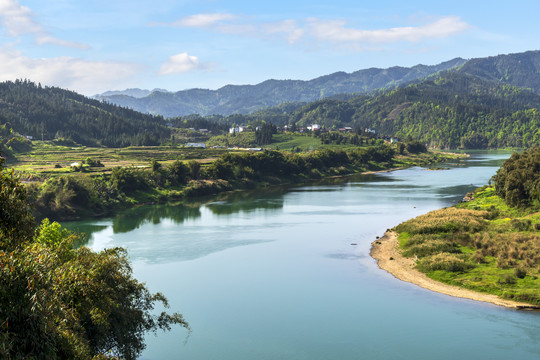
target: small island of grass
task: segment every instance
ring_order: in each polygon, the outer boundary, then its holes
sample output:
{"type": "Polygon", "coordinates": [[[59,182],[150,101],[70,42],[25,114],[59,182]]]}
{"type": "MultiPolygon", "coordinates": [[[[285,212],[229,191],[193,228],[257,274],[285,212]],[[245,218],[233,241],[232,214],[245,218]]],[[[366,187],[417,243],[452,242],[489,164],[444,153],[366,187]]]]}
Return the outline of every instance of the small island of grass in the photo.
{"type": "Polygon", "coordinates": [[[373,243],[372,256],[378,260],[381,267],[399,278],[433,290],[455,296],[469,298],[522,309],[533,308],[540,309],[540,147],[529,150],[520,155],[515,154],[505,162],[494,177],[495,185],[482,187],[466,197],[471,201],[463,202],[453,207],[437,210],[400,224],[383,238],[373,243]]]}

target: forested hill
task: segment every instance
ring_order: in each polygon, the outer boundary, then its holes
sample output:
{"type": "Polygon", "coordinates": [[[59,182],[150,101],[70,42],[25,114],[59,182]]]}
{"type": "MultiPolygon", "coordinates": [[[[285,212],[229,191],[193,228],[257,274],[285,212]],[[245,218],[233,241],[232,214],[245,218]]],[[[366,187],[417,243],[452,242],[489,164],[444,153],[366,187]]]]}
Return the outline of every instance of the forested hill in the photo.
{"type": "Polygon", "coordinates": [[[483,58],[471,59],[457,71],[476,76],[485,80],[493,81],[530,89],[535,93],[540,94],[540,51],[529,51],[527,52],[483,58]]]}
{"type": "Polygon", "coordinates": [[[458,58],[433,66],[418,65],[410,68],[396,67],[385,69],[372,68],[351,73],[339,72],[307,81],[293,80],[268,80],[256,85],[229,85],[217,90],[194,89],[176,92],[152,91],[146,96],[141,97],[145,92],[140,89],[135,97],[133,89],[122,92],[110,92],[96,98],[151,114],[160,114],[166,117],[173,117],[191,114],[209,115],[213,114],[228,115],[236,113],[246,114],[287,102],[297,102],[304,103],[320,100],[339,94],[365,94],[378,89],[394,89],[412,82],[421,81],[438,72],[449,70],[478,77],[482,79],[529,89],[540,95],[540,51],[529,51],[527,52],[466,60],[458,58]]]}
{"type": "Polygon", "coordinates": [[[216,114],[227,115],[235,113],[245,114],[269,107],[288,102],[309,102],[339,94],[358,94],[384,88],[395,88],[400,85],[415,80],[424,78],[435,73],[462,65],[466,60],[457,58],[434,66],[418,65],[410,68],[402,67],[393,67],[386,69],[372,68],[351,73],[339,72],[307,81],[295,80],[268,80],[256,85],[228,85],[217,90],[193,89],[171,93],[160,91],[154,91],[147,96],[140,98],[123,94],[96,97],[99,99],[150,114],[159,114],[166,117],[173,117],[194,114],[207,115],[216,114]]]}
{"type": "Polygon", "coordinates": [[[22,135],[28,135],[40,139],[52,139],[67,138],[84,145],[102,145],[112,147],[120,147],[132,145],[156,145],[169,136],[170,131],[165,125],[164,118],[140,113],[129,109],[87,98],[74,92],[52,87],[42,87],[30,81],[0,82],[0,125],[6,125],[22,135]]]}
{"type": "Polygon", "coordinates": [[[409,137],[423,141],[433,147],[442,148],[478,148],[525,147],[540,143],[540,96],[530,91],[498,83],[486,81],[475,77],[457,72],[448,72],[420,83],[392,91],[388,91],[374,97],[358,97],[345,101],[326,100],[309,104],[297,110],[290,118],[289,122],[299,125],[318,124],[328,127],[337,126],[349,126],[374,129],[380,135],[395,136],[403,138],[409,137]]]}

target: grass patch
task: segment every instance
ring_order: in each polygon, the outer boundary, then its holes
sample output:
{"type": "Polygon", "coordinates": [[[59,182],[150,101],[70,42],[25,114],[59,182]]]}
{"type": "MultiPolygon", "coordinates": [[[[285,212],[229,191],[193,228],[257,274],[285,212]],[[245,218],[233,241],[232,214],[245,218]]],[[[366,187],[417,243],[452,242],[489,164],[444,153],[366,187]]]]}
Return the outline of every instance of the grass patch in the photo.
{"type": "Polygon", "coordinates": [[[540,214],[534,210],[510,208],[495,195],[492,188],[484,186],[473,194],[473,200],[453,207],[434,211],[398,225],[395,230],[399,232],[399,242],[403,255],[417,259],[417,268],[435,280],[473,290],[497,295],[506,298],[530,303],[534,305],[540,305],[540,235],[538,231],[540,227],[540,214]]]}

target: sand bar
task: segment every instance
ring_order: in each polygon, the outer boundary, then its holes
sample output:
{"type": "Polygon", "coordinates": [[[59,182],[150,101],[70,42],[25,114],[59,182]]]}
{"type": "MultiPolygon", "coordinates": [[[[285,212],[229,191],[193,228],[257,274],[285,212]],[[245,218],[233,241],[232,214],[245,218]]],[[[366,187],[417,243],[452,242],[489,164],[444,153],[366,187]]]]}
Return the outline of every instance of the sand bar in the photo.
{"type": "Polygon", "coordinates": [[[540,307],[525,303],[502,299],[495,295],[481,293],[442,283],[429,278],[424,274],[414,268],[416,262],[412,259],[403,257],[398,250],[398,244],[397,233],[389,231],[381,238],[372,243],[370,255],[377,261],[380,268],[388,272],[398,279],[412,283],[424,288],[444,294],[452,296],[486,302],[505,307],[517,309],[540,309],[540,307]]]}

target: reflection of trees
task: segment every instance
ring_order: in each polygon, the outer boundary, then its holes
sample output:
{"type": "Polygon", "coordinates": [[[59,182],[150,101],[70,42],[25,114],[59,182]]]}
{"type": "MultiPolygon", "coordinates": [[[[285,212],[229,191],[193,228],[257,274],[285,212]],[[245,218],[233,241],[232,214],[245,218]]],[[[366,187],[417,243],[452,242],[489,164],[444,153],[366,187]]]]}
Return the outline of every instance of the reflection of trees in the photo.
{"type": "Polygon", "coordinates": [[[450,197],[455,198],[454,200],[458,201],[462,200],[465,195],[469,192],[473,191],[478,187],[472,184],[468,184],[470,185],[458,185],[454,186],[442,187],[438,189],[437,194],[441,197],[447,198],[450,197]]]}
{"type": "Polygon", "coordinates": [[[168,219],[177,224],[182,224],[185,220],[201,217],[200,208],[200,204],[191,204],[161,205],[143,206],[134,208],[120,213],[113,218],[112,228],[114,233],[125,233],[138,228],[145,223],[159,224],[163,218],[168,219]]]}
{"type": "Polygon", "coordinates": [[[282,188],[276,188],[263,193],[261,192],[244,191],[246,192],[235,192],[226,194],[222,194],[216,198],[216,200],[205,205],[214,215],[228,215],[241,212],[249,213],[259,210],[278,210],[283,208],[283,194],[285,194],[286,190],[282,188]]]}
{"type": "Polygon", "coordinates": [[[85,235],[81,239],[81,243],[77,242],[73,245],[76,247],[87,245],[87,240],[91,237],[93,233],[101,231],[107,228],[107,225],[101,225],[92,223],[88,221],[83,222],[71,222],[73,223],[68,222],[61,225],[68,230],[85,235]]]}

